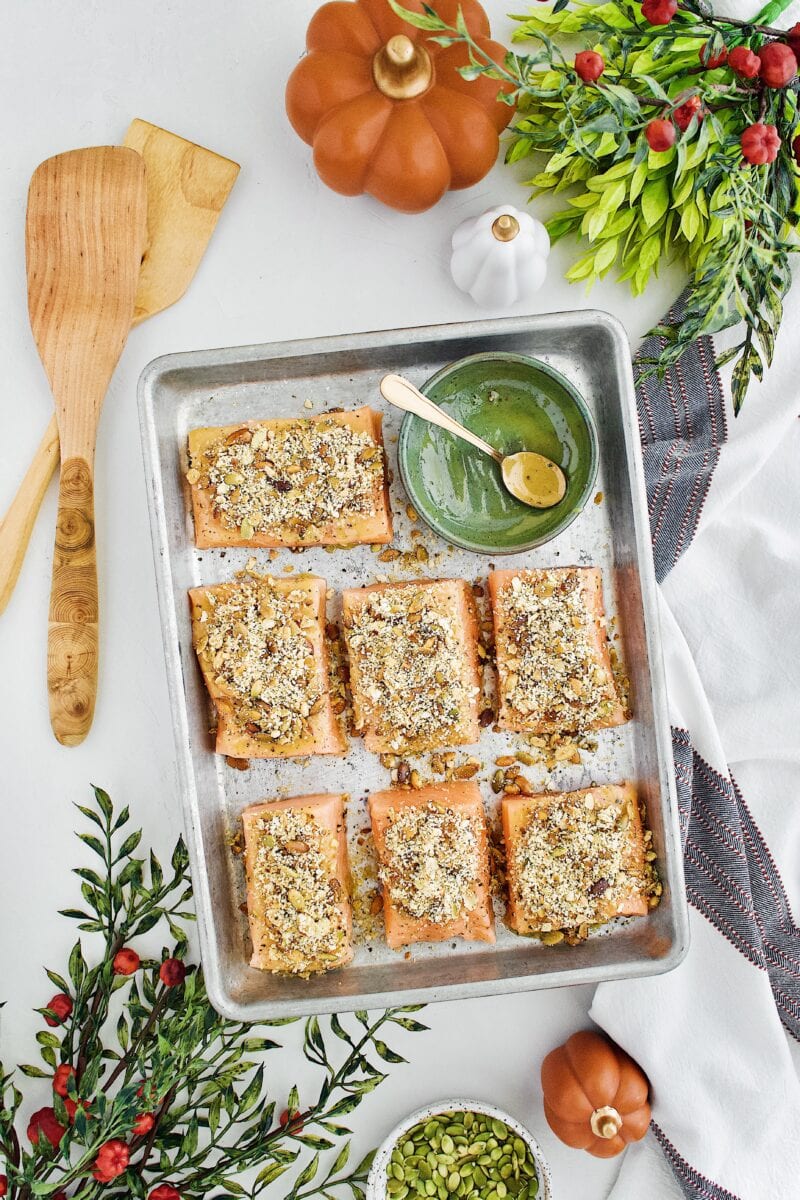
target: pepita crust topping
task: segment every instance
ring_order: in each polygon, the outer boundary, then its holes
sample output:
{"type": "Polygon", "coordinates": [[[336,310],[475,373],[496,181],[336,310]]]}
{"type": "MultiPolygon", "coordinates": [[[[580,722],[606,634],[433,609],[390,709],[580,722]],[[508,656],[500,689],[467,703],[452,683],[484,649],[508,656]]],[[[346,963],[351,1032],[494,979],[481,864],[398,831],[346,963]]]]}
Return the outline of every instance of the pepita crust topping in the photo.
{"type": "Polygon", "coordinates": [[[273,578],[247,575],[221,599],[211,591],[206,593],[207,605],[195,610],[195,645],[203,667],[208,671],[217,691],[230,699],[237,723],[252,737],[264,736],[281,745],[293,745],[309,733],[309,718],[322,703],[313,636],[318,627],[312,594],[302,588],[279,588],[273,578]]]}
{"type": "Polygon", "coordinates": [[[447,923],[474,909],[478,901],[476,883],[479,873],[479,840],[476,818],[472,815],[432,803],[389,810],[379,877],[393,904],[415,918],[437,924],[447,923]]]}
{"type": "Polygon", "coordinates": [[[582,733],[614,722],[620,705],[613,673],[598,649],[597,618],[587,608],[583,571],[578,569],[558,569],[516,574],[500,590],[497,597],[496,636],[502,702],[531,730],[582,733]]]}
{"type": "Polygon", "coordinates": [[[466,651],[463,630],[454,607],[441,599],[434,586],[409,584],[370,592],[355,610],[345,614],[345,631],[354,689],[358,691],[360,712],[357,727],[368,728],[390,749],[401,750],[409,746],[432,747],[460,742],[464,713],[473,707],[480,688],[466,682],[464,667],[466,651]]]}
{"type": "Polygon", "coordinates": [[[329,416],[281,422],[280,426],[243,426],[220,437],[192,458],[187,476],[189,483],[210,495],[214,519],[246,541],[263,533],[288,541],[315,541],[334,524],[377,515],[384,478],[383,447],[365,430],[356,429],[329,416]]]}
{"type": "Polygon", "coordinates": [[[531,800],[527,818],[508,849],[509,879],[516,902],[532,927],[544,932],[606,921],[633,897],[647,892],[649,881],[640,838],[636,797],[625,795],[609,802],[590,789],[584,792],[563,793],[531,800]]]}
{"type": "Polygon", "coordinates": [[[301,975],[329,967],[340,960],[348,936],[342,905],[341,885],[332,868],[336,858],[336,839],[330,831],[321,827],[310,813],[297,808],[285,808],[255,822],[256,849],[251,884],[263,912],[264,930],[262,936],[278,970],[301,975]]]}

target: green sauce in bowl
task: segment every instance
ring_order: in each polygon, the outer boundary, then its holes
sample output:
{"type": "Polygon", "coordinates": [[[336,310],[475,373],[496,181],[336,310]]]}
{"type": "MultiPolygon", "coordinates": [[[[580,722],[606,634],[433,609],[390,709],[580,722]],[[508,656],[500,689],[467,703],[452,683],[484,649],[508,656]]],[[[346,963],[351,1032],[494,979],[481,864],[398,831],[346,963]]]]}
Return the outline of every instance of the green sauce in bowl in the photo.
{"type": "Polygon", "coordinates": [[[398,451],[400,474],[413,506],[434,531],[454,545],[485,554],[514,553],[534,548],[561,533],[581,511],[591,492],[597,472],[597,439],[592,417],[578,392],[556,371],[538,360],[514,354],[493,353],[468,357],[439,371],[420,390],[456,419],[506,455],[522,450],[537,451],[558,464],[566,474],[568,488],[561,502],[549,509],[533,509],[514,498],[504,487],[497,463],[456,437],[410,414],[404,417],[398,451]]]}

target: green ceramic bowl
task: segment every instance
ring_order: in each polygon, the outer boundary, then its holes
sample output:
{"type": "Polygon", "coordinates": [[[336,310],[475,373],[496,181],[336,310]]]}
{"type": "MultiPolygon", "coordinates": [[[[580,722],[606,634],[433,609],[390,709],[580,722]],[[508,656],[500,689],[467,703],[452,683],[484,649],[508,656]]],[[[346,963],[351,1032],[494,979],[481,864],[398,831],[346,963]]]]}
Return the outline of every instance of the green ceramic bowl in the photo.
{"type": "Polygon", "coordinates": [[[530,550],[557,536],[577,517],[590,495],[596,479],[598,458],[597,435],[592,417],[579,393],[560,373],[538,359],[497,352],[467,357],[440,370],[420,388],[426,396],[505,455],[522,450],[536,451],[556,462],[566,474],[567,488],[564,498],[550,509],[534,509],[519,502],[504,489],[499,466],[484,453],[416,416],[407,414],[402,424],[398,449],[399,466],[404,486],[415,509],[428,525],[449,543],[479,553],[498,555],[530,550]]]}

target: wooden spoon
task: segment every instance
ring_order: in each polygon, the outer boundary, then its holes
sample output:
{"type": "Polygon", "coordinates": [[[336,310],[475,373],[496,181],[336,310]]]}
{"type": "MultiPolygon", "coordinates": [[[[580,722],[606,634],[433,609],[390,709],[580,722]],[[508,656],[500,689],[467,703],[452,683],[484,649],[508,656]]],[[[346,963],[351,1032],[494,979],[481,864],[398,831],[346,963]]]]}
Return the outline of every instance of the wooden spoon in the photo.
{"type": "Polygon", "coordinates": [[[98,657],[98,600],[93,493],[94,455],[97,425],[106,391],[130,330],[141,262],[146,243],[146,187],[144,159],[132,149],[108,146],[72,151],[48,159],[37,168],[30,183],[26,224],[26,253],[30,325],[54,396],[61,448],[61,473],[49,617],[47,669],[51,724],[57,740],[69,746],[82,742],[91,726],[96,696],[98,657]]]}
{"type": "MultiPolygon", "coordinates": [[[[226,200],[240,171],[237,163],[141,119],[133,120],[122,143],[139,152],[145,160],[147,181],[148,241],[140,272],[135,305],[134,325],[172,305],[183,295],[196,272],[226,200]]],[[[16,584],[35,520],[59,458],[58,424],[54,414],[14,499],[0,524],[0,615],[4,611],[16,584]]]]}
{"type": "Polygon", "coordinates": [[[414,414],[462,439],[491,457],[500,465],[503,482],[507,490],[523,503],[536,508],[549,508],[560,502],[566,492],[566,479],[563,471],[557,464],[537,452],[525,451],[505,456],[458,422],[422,393],[404,377],[390,373],[381,380],[380,389],[385,400],[396,407],[414,414]]]}

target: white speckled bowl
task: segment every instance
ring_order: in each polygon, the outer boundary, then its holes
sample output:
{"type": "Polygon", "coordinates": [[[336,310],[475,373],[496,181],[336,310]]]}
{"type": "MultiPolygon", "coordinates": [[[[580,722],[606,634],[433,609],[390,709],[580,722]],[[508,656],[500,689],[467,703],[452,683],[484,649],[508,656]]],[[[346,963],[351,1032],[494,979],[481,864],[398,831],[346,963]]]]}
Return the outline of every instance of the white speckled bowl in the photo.
{"type": "Polygon", "coordinates": [[[427,1105],[412,1113],[396,1125],[377,1150],[369,1175],[367,1185],[367,1200],[386,1200],[387,1169],[394,1146],[400,1137],[414,1126],[444,1112],[475,1112],[503,1122],[528,1145],[534,1157],[540,1184],[537,1200],[554,1200],[550,1171],[539,1145],[531,1133],[512,1116],[493,1105],[483,1102],[464,1099],[451,1099],[427,1105]]]}

